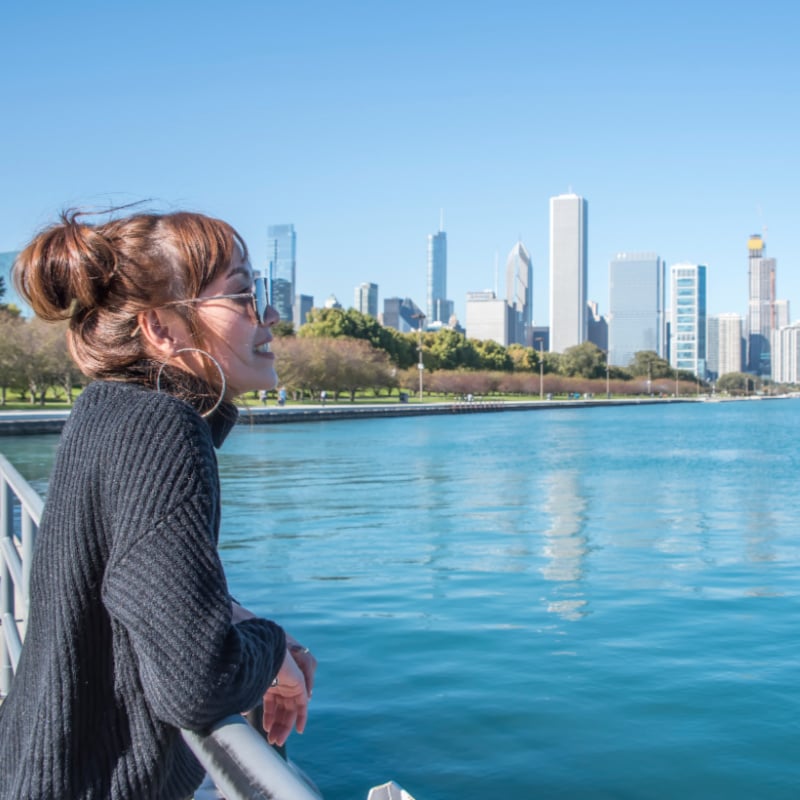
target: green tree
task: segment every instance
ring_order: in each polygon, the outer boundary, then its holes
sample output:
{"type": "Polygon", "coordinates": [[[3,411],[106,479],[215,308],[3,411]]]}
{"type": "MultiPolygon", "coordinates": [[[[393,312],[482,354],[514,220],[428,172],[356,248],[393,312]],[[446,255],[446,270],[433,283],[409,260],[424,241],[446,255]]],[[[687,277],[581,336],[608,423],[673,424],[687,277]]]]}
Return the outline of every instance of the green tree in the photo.
{"type": "Polygon", "coordinates": [[[544,351],[540,356],[544,363],[544,374],[560,374],[561,370],[561,354],[553,352],[544,351]]]}
{"type": "Polygon", "coordinates": [[[0,309],[0,405],[5,405],[7,400],[7,390],[24,387],[23,378],[23,366],[25,359],[25,342],[24,331],[25,321],[18,315],[10,313],[4,309],[0,309]]]}
{"type": "Polygon", "coordinates": [[[489,371],[511,371],[513,367],[513,362],[506,349],[506,348],[493,340],[479,340],[473,339],[469,340],[474,348],[478,358],[477,368],[489,371]]]}
{"type": "Polygon", "coordinates": [[[588,341],[566,349],[561,357],[560,370],[561,374],[570,377],[578,376],[590,379],[604,377],[606,368],[606,357],[604,352],[593,343],[588,341]]]}
{"type": "Polygon", "coordinates": [[[431,355],[433,359],[432,368],[448,370],[453,370],[461,368],[474,367],[479,361],[473,345],[464,335],[452,329],[442,328],[425,341],[425,351],[431,355]]]}
{"type": "Polygon", "coordinates": [[[536,352],[533,348],[514,343],[508,346],[507,351],[513,363],[513,367],[515,371],[534,371],[539,369],[539,362],[540,354],[536,352]]]}
{"type": "Polygon", "coordinates": [[[656,379],[674,377],[674,370],[670,364],[665,360],[659,357],[655,351],[647,350],[636,352],[628,368],[631,374],[636,377],[648,377],[651,379],[656,379]]]}
{"type": "Polygon", "coordinates": [[[756,390],[757,384],[756,378],[752,375],[740,372],[727,373],[719,377],[716,383],[717,391],[734,395],[745,395],[753,393],[756,390]]]}
{"type": "Polygon", "coordinates": [[[296,335],[296,333],[293,322],[286,320],[282,320],[273,325],[272,330],[274,337],[279,338],[296,335]]]}
{"type": "Polygon", "coordinates": [[[398,368],[406,368],[415,362],[416,350],[409,341],[396,331],[381,326],[373,316],[363,314],[354,309],[328,308],[315,308],[308,314],[306,323],[299,328],[298,336],[309,338],[335,338],[346,337],[366,340],[372,345],[387,352],[398,368]]]}

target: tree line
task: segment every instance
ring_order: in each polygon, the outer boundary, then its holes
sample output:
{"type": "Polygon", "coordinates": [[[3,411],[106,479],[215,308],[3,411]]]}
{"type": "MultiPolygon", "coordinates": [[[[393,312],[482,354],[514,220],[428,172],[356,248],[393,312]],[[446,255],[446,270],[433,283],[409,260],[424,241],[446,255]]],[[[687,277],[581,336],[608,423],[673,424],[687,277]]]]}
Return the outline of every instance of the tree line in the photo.
{"type": "MultiPolygon", "coordinates": [[[[608,391],[613,394],[676,394],[709,389],[706,383],[690,373],[676,371],[653,351],[638,352],[628,367],[607,366],[605,353],[589,341],[557,354],[515,344],[505,347],[493,341],[470,339],[453,329],[400,333],[353,309],[313,309],[297,332],[289,322],[276,324],[273,348],[278,359],[281,384],[297,397],[316,397],[323,389],[336,398],[344,396],[354,399],[357,392],[371,390],[375,395],[418,391],[420,352],[423,369],[423,391],[458,396],[564,394],[608,391]]],[[[85,381],[69,357],[64,336],[66,325],[24,319],[13,305],[0,305],[0,404],[5,405],[9,391],[42,405],[48,390],[71,403],[74,389],[85,381]]],[[[716,388],[734,394],[755,392],[759,387],[752,376],[736,373],[720,377],[716,388]]],[[[0,301],[5,287],[0,279],[0,301]]]]}

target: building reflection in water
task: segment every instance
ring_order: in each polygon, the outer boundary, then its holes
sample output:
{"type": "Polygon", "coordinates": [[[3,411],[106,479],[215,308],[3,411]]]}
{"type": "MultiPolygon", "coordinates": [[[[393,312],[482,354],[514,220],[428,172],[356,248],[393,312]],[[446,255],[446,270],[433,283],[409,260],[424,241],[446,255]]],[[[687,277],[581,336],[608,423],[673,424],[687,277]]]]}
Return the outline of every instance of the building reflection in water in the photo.
{"type": "Polygon", "coordinates": [[[544,483],[544,505],[542,510],[550,518],[550,526],[542,533],[545,541],[543,553],[548,562],[541,570],[544,580],[560,584],[548,604],[548,610],[568,620],[578,620],[588,613],[581,585],[585,558],[588,550],[585,529],[586,524],[585,515],[587,502],[580,492],[580,473],[575,470],[556,470],[549,474],[544,483]]]}

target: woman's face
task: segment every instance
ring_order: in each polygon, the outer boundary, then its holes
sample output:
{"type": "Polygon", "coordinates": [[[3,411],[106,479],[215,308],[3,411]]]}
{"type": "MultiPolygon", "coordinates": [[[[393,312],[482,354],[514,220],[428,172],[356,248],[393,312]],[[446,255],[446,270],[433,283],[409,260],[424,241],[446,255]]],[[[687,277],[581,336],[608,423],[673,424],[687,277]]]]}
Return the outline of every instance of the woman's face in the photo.
{"type": "Polygon", "coordinates": [[[252,269],[237,250],[230,267],[213,281],[200,296],[196,309],[204,340],[202,346],[217,360],[225,375],[227,386],[225,397],[230,399],[245,392],[275,388],[278,379],[275,371],[274,356],[269,347],[273,337],[271,328],[279,319],[278,313],[270,306],[263,324],[259,324],[252,304],[253,276],[252,269]],[[249,296],[238,298],[217,298],[217,295],[245,294],[249,296]]]}

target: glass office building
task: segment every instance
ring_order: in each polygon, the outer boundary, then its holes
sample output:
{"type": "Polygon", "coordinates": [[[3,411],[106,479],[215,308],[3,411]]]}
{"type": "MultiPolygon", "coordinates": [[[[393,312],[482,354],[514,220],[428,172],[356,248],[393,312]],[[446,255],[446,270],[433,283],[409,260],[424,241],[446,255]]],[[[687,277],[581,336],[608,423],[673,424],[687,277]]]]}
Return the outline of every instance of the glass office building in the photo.
{"type": "Polygon", "coordinates": [[[292,321],[296,282],[296,235],[293,224],[268,226],[268,250],[269,268],[270,302],[280,315],[281,320],[292,321]]]}
{"type": "Polygon", "coordinates": [[[437,322],[448,323],[453,313],[454,304],[447,297],[447,246],[446,233],[442,229],[438,233],[427,235],[427,289],[426,293],[427,309],[427,325],[437,322]]]}
{"type": "Polygon", "coordinates": [[[670,270],[671,296],[671,318],[670,363],[675,368],[688,371],[704,379],[706,375],[707,347],[706,266],[680,263],[673,265],[670,270]]]}
{"type": "Polygon", "coordinates": [[[377,319],[378,315],[378,285],[370,282],[364,282],[355,288],[354,299],[354,308],[362,314],[369,315],[377,319]]]}
{"type": "Polygon", "coordinates": [[[610,261],[609,270],[608,359],[609,364],[621,367],[628,367],[638,351],[654,351],[663,359],[665,355],[665,264],[657,255],[650,253],[620,253],[610,261]]]}

